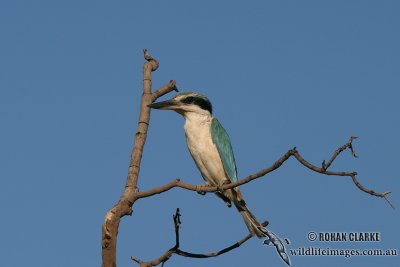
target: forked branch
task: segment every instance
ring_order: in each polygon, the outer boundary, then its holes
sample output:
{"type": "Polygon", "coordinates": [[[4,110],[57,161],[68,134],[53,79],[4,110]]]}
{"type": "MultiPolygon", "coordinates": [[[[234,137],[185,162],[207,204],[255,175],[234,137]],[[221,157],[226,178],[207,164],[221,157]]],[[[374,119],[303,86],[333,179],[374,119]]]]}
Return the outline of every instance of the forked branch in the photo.
{"type": "MultiPolygon", "coordinates": [[[[175,235],[176,241],[174,246],[168,250],[158,258],[151,261],[145,262],[137,258],[132,256],[131,259],[137,263],[142,267],[156,266],[160,264],[164,265],[163,264],[170,259],[173,254],[179,255],[184,257],[195,258],[205,258],[216,257],[220,255],[224,254],[234,249],[240,247],[244,243],[249,240],[252,236],[250,233],[246,236],[237,242],[221,250],[215,252],[207,253],[193,253],[185,251],[179,249],[180,244],[179,239],[179,231],[181,223],[180,218],[181,214],[179,208],[178,208],[173,218],[175,230],[175,235]]],[[[266,226],[269,222],[265,222],[261,225],[266,226]]]]}
{"type": "Polygon", "coordinates": [[[150,109],[147,107],[158,98],[174,90],[177,90],[175,82],[171,80],[168,84],[160,88],[153,93],[151,91],[152,82],[151,75],[159,66],[158,61],[151,56],[145,48],[144,50],[143,50],[146,61],[143,66],[143,94],[141,100],[141,105],[137,131],[136,133],[126,180],[125,188],[117,204],[116,204],[106,213],[102,227],[102,267],[116,267],[116,244],[118,231],[120,220],[124,216],[132,214],[132,206],[136,199],[136,193],[139,191],[137,186],[143,150],[144,145],[146,141],[147,133],[150,117],[150,109]]]}
{"type": "Polygon", "coordinates": [[[234,183],[230,183],[219,186],[199,185],[193,185],[183,182],[179,179],[174,180],[164,185],[145,191],[136,193],[137,199],[143,198],[162,193],[167,191],[175,187],[179,187],[188,190],[200,192],[214,192],[227,190],[247,183],[264,176],[269,173],[277,169],[292,156],[303,165],[311,170],[325,175],[340,176],[346,176],[351,177],[354,184],[362,191],[371,195],[385,199],[392,208],[395,208],[386,196],[392,192],[377,193],[373,190],[365,188],[356,178],[358,172],[344,172],[328,171],[328,169],[339,154],[347,148],[350,148],[353,156],[356,157],[352,143],[355,137],[351,137],[349,141],[343,146],[336,150],[329,162],[326,165],[324,160],[322,166],[323,167],[318,167],[308,162],[301,156],[296,147],[288,151],[273,164],[269,167],[234,183]]]}

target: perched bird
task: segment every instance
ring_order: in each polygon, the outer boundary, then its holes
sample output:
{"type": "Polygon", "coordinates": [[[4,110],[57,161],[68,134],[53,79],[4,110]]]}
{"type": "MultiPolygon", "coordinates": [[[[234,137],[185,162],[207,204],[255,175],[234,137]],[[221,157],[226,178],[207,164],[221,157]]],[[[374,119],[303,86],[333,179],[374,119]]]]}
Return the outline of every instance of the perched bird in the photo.
{"type": "MultiPolygon", "coordinates": [[[[212,106],[208,98],[200,94],[192,92],[185,92],[177,95],[171,99],[166,101],[150,104],[150,108],[165,110],[173,110],[182,115],[185,119],[184,129],[187,143],[190,153],[203,177],[207,185],[220,186],[227,183],[238,181],[236,165],[232,147],[228,134],[216,118],[212,116],[212,106]]],[[[248,208],[238,186],[234,188],[214,193],[226,203],[229,208],[233,203],[241,215],[250,233],[260,238],[266,237],[264,244],[273,244],[281,258],[290,266],[290,260],[285,250],[283,242],[273,233],[264,228],[257,220],[248,208]]]]}
{"type": "MultiPolygon", "coordinates": [[[[220,186],[226,183],[238,181],[235,160],[230,140],[228,134],[216,118],[212,116],[212,106],[208,98],[197,93],[191,92],[185,92],[177,95],[170,100],[151,104],[148,106],[155,109],[169,110],[173,110],[182,115],[185,119],[185,123],[184,127],[187,143],[190,153],[207,184],[214,186],[220,186]]],[[[240,191],[239,186],[235,188],[216,193],[217,196],[224,200],[228,207],[233,203],[242,216],[245,223],[251,234],[261,238],[266,236],[266,232],[263,226],[257,220],[248,208],[240,191]]]]}

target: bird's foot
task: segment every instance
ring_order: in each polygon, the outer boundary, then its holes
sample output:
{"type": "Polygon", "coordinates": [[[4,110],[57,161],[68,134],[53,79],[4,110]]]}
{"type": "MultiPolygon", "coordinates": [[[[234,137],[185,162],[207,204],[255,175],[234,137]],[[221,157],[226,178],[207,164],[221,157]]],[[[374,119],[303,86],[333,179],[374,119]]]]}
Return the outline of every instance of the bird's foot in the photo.
{"type": "Polygon", "coordinates": [[[224,189],[222,187],[227,184],[231,183],[232,182],[228,179],[224,179],[224,180],[220,182],[217,186],[217,191],[221,193],[223,193],[224,189]]]}
{"type": "Polygon", "coordinates": [[[232,204],[230,201],[225,201],[226,206],[229,208],[231,208],[232,204]]]}
{"type": "Polygon", "coordinates": [[[222,182],[223,186],[225,184],[229,184],[232,182],[228,179],[224,179],[222,182]]]}
{"type": "Polygon", "coordinates": [[[206,193],[206,191],[204,189],[209,187],[209,184],[207,182],[203,185],[197,185],[196,188],[196,192],[201,195],[205,195],[206,193]]]}

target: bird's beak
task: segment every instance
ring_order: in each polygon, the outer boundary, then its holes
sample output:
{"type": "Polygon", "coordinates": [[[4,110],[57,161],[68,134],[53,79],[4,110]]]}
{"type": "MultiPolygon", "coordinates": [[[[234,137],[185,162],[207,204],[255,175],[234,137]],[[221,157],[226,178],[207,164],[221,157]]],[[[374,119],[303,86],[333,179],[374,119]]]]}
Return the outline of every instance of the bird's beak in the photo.
{"type": "Polygon", "coordinates": [[[179,104],[180,103],[175,100],[168,100],[164,101],[150,104],[149,103],[148,107],[156,109],[167,110],[174,110],[178,108],[179,104]]]}

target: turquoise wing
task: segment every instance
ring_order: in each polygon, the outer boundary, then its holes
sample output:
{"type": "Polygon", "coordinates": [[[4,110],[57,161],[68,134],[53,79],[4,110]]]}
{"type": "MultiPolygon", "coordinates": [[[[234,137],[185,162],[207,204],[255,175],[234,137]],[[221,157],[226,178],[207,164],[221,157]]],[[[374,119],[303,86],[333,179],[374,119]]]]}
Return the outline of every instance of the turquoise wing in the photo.
{"type": "Polygon", "coordinates": [[[229,136],[225,130],[216,118],[213,118],[211,122],[211,133],[212,139],[217,148],[223,164],[226,173],[231,182],[235,182],[238,181],[237,172],[234,155],[229,136]]]}

